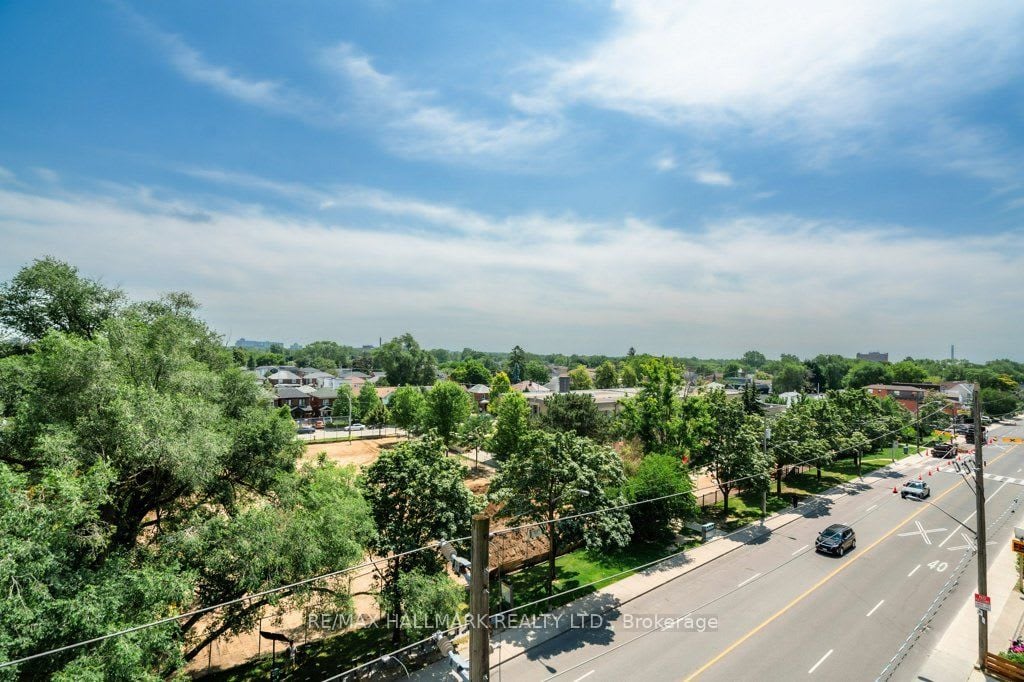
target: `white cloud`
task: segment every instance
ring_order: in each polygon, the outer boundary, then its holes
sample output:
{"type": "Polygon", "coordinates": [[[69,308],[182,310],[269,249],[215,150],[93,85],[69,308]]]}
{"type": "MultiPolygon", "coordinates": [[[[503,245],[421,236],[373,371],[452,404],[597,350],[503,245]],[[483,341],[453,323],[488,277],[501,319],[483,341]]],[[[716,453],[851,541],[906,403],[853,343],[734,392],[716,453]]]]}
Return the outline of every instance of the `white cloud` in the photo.
{"type": "Polygon", "coordinates": [[[0,165],[0,182],[8,183],[12,183],[16,181],[16,176],[13,172],[6,168],[0,165]]]}
{"type": "Polygon", "coordinates": [[[707,169],[697,169],[693,175],[693,179],[698,183],[711,186],[724,187],[732,187],[735,183],[730,174],[719,170],[707,169]]]}
{"type": "Polygon", "coordinates": [[[323,338],[356,341],[412,330],[427,346],[506,348],[518,342],[534,350],[620,353],[631,345],[653,352],[729,357],[755,346],[767,353],[846,352],[878,346],[897,355],[940,355],[953,340],[972,357],[1020,356],[1018,340],[1024,329],[1014,301],[989,294],[1013,289],[1024,266],[1019,232],[956,240],[956,271],[973,273],[957,282],[957,297],[935,284],[935,263],[950,262],[951,238],[912,233],[897,226],[811,221],[788,215],[750,216],[681,229],[634,219],[590,223],[571,216],[515,215],[500,218],[368,188],[344,195],[360,212],[346,215],[339,205],[314,218],[272,213],[260,206],[225,203],[215,207],[186,200],[164,201],[153,192],[62,195],[0,189],[1,280],[35,257],[51,253],[142,296],[168,289],[191,289],[205,304],[206,316],[218,329],[239,335],[308,340],[323,338]],[[991,331],[981,337],[953,330],[940,342],[920,330],[933,328],[935,318],[956,319],[961,331],[983,324],[991,331]],[[387,227],[395,220],[430,223],[447,229],[403,231],[387,227]],[[464,221],[480,221],[467,230],[464,221]]]}
{"type": "Polygon", "coordinates": [[[44,167],[33,167],[32,170],[37,177],[47,183],[54,184],[59,182],[60,178],[58,173],[51,169],[44,167]]]}
{"type": "Polygon", "coordinates": [[[901,112],[915,111],[992,87],[1022,69],[1022,4],[1011,0],[982,3],[876,0],[860,2],[804,0],[782,3],[709,0],[681,3],[674,0],[616,1],[617,24],[585,56],[559,64],[552,75],[551,96],[584,101],[670,123],[750,126],[754,128],[823,138],[836,132],[878,124],[901,112]]]}
{"type": "MultiPolygon", "coordinates": [[[[500,121],[466,115],[436,102],[439,98],[436,92],[411,88],[394,76],[383,73],[376,68],[369,57],[346,42],[324,51],[324,63],[348,87],[367,120],[384,125],[386,134],[384,141],[396,153],[412,156],[425,156],[447,160],[471,157],[507,158],[511,156],[519,157],[557,138],[561,132],[561,123],[557,117],[532,115],[512,116],[500,121]]],[[[516,105],[522,110],[525,100],[518,99],[516,105]]]]}

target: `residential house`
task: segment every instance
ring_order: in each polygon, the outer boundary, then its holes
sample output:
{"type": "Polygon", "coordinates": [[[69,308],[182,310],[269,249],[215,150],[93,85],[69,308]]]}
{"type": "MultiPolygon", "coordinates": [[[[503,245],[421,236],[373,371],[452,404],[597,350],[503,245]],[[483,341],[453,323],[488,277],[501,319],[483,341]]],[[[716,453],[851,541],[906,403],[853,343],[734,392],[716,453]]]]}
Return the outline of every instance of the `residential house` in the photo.
{"type": "Polygon", "coordinates": [[[924,400],[926,392],[925,389],[913,386],[904,385],[882,384],[874,384],[866,387],[867,391],[871,394],[880,398],[889,397],[897,401],[913,414],[917,414],[920,407],[924,400]]]}
{"type": "MultiPolygon", "coordinates": [[[[600,413],[612,415],[617,414],[620,409],[620,404],[623,399],[634,396],[640,391],[636,388],[616,388],[612,389],[597,389],[566,391],[570,393],[591,395],[600,413]]],[[[523,394],[533,414],[543,414],[546,410],[545,400],[554,394],[549,390],[539,392],[527,392],[523,394]]]]}
{"type": "Polygon", "coordinates": [[[276,407],[288,407],[294,419],[311,418],[309,417],[318,416],[313,414],[313,410],[310,404],[311,400],[310,394],[294,386],[276,385],[274,388],[275,397],[274,401],[276,407]]]}
{"type": "Polygon", "coordinates": [[[550,393],[553,391],[546,386],[532,381],[521,381],[510,386],[510,390],[522,393],[550,393]]]}

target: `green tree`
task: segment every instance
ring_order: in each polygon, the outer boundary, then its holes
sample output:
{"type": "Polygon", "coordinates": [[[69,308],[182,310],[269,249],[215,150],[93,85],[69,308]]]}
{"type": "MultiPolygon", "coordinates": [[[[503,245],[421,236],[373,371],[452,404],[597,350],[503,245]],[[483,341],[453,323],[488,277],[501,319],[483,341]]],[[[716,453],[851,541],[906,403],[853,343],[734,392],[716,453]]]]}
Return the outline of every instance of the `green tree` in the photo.
{"type": "Polygon", "coordinates": [[[552,430],[572,433],[598,441],[605,439],[608,428],[608,418],[600,412],[592,395],[577,393],[553,394],[545,399],[545,409],[540,419],[541,424],[552,430]]]}
{"type": "Polygon", "coordinates": [[[481,361],[475,358],[469,358],[456,365],[449,374],[449,378],[459,383],[472,385],[479,384],[489,384],[492,376],[491,372],[485,367],[481,361]]]}
{"type": "Polygon", "coordinates": [[[413,386],[404,386],[396,389],[392,394],[389,401],[389,407],[394,423],[408,433],[418,430],[425,419],[426,401],[421,389],[413,386]]]}
{"type": "MultiPolygon", "coordinates": [[[[465,585],[457,583],[444,573],[425,573],[419,569],[399,576],[396,587],[397,592],[402,595],[404,616],[401,626],[406,636],[411,639],[423,639],[438,631],[445,631],[452,627],[458,617],[465,598],[465,585]]],[[[386,599],[381,601],[381,606],[385,611],[390,607],[386,599]]]]}
{"type": "Polygon", "coordinates": [[[981,396],[982,410],[985,415],[997,417],[1004,416],[1010,413],[1014,413],[1020,409],[1020,400],[1012,393],[994,388],[981,388],[981,396]]]}
{"type": "Polygon", "coordinates": [[[767,359],[760,351],[752,350],[747,352],[742,356],[742,360],[745,366],[755,369],[763,367],[767,361],[767,359]]]}
{"type": "Polygon", "coordinates": [[[493,429],[493,420],[488,414],[478,413],[471,416],[461,424],[457,438],[460,445],[474,450],[475,462],[475,470],[479,470],[479,450],[487,444],[493,429]]]}
{"type": "Polygon", "coordinates": [[[624,387],[635,387],[639,384],[639,379],[635,368],[632,363],[624,363],[620,376],[620,384],[624,387]]]}
{"type": "MultiPolygon", "coordinates": [[[[0,360],[0,376],[16,385],[4,387],[6,423],[0,431],[0,554],[0,582],[24,585],[18,600],[0,603],[0,656],[9,659],[104,634],[111,630],[253,594],[357,562],[374,529],[354,482],[355,471],[326,462],[295,469],[302,449],[287,411],[273,408],[268,394],[251,375],[238,369],[216,335],[194,316],[196,305],[187,294],[171,294],[157,301],[129,305],[82,334],[50,331],[31,346],[31,353],[0,360]]],[[[309,584],[97,646],[69,651],[33,662],[26,673],[47,678],[164,679],[220,635],[235,636],[257,627],[260,610],[272,599],[283,608],[346,605],[349,597],[336,586],[309,584]]]]}
{"type": "Polygon", "coordinates": [[[888,364],[875,362],[861,361],[851,367],[844,380],[844,385],[849,388],[862,388],[869,385],[876,384],[884,384],[891,383],[893,379],[891,368],[888,364]]]}
{"type": "Polygon", "coordinates": [[[573,520],[571,526],[555,522],[558,517],[574,513],[597,511],[624,504],[624,498],[615,492],[623,489],[625,482],[621,459],[614,451],[572,434],[534,432],[527,447],[511,456],[491,482],[492,495],[502,506],[501,515],[518,518],[520,522],[545,521],[543,527],[549,547],[547,593],[551,596],[556,575],[556,560],[563,535],[569,533],[582,536],[588,547],[595,549],[627,545],[632,531],[628,515],[624,510],[612,510],[573,520]]]}
{"type": "Polygon", "coordinates": [[[702,444],[701,461],[706,463],[709,472],[723,496],[723,509],[728,512],[730,491],[737,487],[748,489],[766,488],[773,468],[773,462],[763,450],[762,442],[764,425],[761,418],[746,414],[740,402],[729,400],[722,391],[712,391],[705,397],[710,418],[710,430],[702,444]]]}
{"type": "Polygon", "coordinates": [[[506,364],[506,371],[511,383],[518,383],[524,380],[527,361],[526,353],[520,346],[516,345],[511,352],[508,360],[506,364]]]}
{"type": "Polygon", "coordinates": [[[399,581],[401,576],[417,571],[427,575],[443,574],[443,563],[436,552],[423,551],[403,556],[395,556],[441,540],[468,535],[471,517],[481,506],[463,482],[466,469],[447,455],[444,443],[437,437],[428,435],[420,439],[403,442],[390,449],[383,450],[377,460],[364,470],[359,482],[377,528],[377,534],[371,545],[375,552],[388,560],[381,587],[382,599],[394,621],[393,639],[397,642],[402,634],[400,628],[405,600],[399,581]]]}
{"type": "Polygon", "coordinates": [[[436,377],[435,358],[428,352],[422,349],[410,333],[406,333],[382,345],[375,353],[376,363],[385,371],[390,386],[414,385],[425,386],[433,384],[436,377]]]}
{"type": "Polygon", "coordinates": [[[837,390],[843,388],[844,380],[853,363],[849,360],[839,355],[827,355],[821,354],[805,363],[810,372],[809,383],[818,391],[837,390]]]}
{"type": "Polygon", "coordinates": [[[381,401],[376,391],[375,385],[367,380],[361,387],[356,400],[356,405],[360,420],[365,421],[369,420],[371,414],[375,412],[380,405],[381,407],[381,401]]]}
{"type": "Polygon", "coordinates": [[[632,503],[651,501],[628,508],[635,538],[643,540],[656,540],[670,536],[672,522],[676,520],[688,520],[696,517],[697,509],[689,472],[679,457],[663,454],[653,454],[643,458],[635,474],[629,478],[626,487],[626,498],[632,503]]]}
{"type": "Polygon", "coordinates": [[[912,360],[912,359],[908,358],[891,366],[892,380],[896,382],[907,383],[919,383],[923,382],[927,379],[928,375],[927,371],[912,360]]]}
{"type": "Polygon", "coordinates": [[[614,365],[609,361],[604,361],[597,369],[595,375],[595,386],[602,389],[609,388],[613,388],[619,386],[619,379],[614,365]]]}
{"type": "Polygon", "coordinates": [[[796,363],[787,362],[781,364],[777,370],[773,378],[773,390],[778,394],[791,391],[802,391],[807,383],[808,375],[807,367],[800,363],[796,363]]]}
{"type": "Polygon", "coordinates": [[[104,320],[116,315],[124,302],[124,294],[119,290],[106,288],[98,282],[80,276],[77,268],[51,257],[34,260],[32,265],[23,268],[9,281],[0,286],[0,326],[6,327],[28,340],[40,340],[48,331],[58,331],[89,338],[98,332],[104,320]]]}
{"type": "Polygon", "coordinates": [[[434,429],[447,446],[454,442],[459,427],[470,415],[474,411],[473,400],[463,387],[454,382],[446,380],[437,382],[427,394],[424,416],[425,427],[434,429]]]}
{"type": "Polygon", "coordinates": [[[351,409],[351,422],[358,422],[360,418],[359,404],[349,384],[341,384],[337,390],[337,397],[333,400],[331,408],[332,420],[348,423],[351,409]]]}
{"type": "Polygon", "coordinates": [[[551,375],[547,367],[541,362],[534,360],[530,360],[525,364],[524,379],[541,384],[546,384],[551,380],[551,375]]]}
{"type": "Polygon", "coordinates": [[[492,413],[495,412],[500,404],[502,396],[510,391],[511,382],[509,376],[504,372],[499,371],[494,374],[490,383],[489,404],[489,409],[492,413]]]}
{"type": "Polygon", "coordinates": [[[570,390],[585,390],[593,388],[591,378],[585,366],[579,365],[577,367],[569,371],[570,390]]]}
{"type": "Polygon", "coordinates": [[[644,378],[638,394],[621,401],[622,408],[618,418],[618,427],[624,437],[639,439],[644,453],[649,454],[657,452],[678,455],[689,454],[694,444],[702,422],[702,403],[690,400],[684,402],[678,396],[682,383],[680,372],[669,362],[651,358],[644,365],[644,378]]]}
{"type": "Polygon", "coordinates": [[[530,409],[524,396],[516,392],[510,392],[497,405],[494,432],[490,442],[489,450],[500,460],[504,460],[521,451],[525,446],[525,440],[530,428],[529,421],[530,409]]]}
{"type": "Polygon", "coordinates": [[[737,361],[731,361],[725,365],[724,372],[725,377],[734,377],[739,375],[742,370],[742,366],[737,361]]]}

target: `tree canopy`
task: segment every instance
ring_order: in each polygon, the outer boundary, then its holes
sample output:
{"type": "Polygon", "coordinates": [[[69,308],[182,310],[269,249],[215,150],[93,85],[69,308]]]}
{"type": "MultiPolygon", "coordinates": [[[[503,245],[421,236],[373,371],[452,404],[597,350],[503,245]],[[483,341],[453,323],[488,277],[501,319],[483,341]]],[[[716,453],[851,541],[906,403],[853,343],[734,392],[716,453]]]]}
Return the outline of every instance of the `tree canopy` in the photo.
{"type": "Polygon", "coordinates": [[[434,356],[421,348],[411,334],[406,333],[382,345],[374,354],[377,364],[386,374],[388,382],[391,386],[413,385],[424,386],[432,385],[437,377],[434,356]]]}

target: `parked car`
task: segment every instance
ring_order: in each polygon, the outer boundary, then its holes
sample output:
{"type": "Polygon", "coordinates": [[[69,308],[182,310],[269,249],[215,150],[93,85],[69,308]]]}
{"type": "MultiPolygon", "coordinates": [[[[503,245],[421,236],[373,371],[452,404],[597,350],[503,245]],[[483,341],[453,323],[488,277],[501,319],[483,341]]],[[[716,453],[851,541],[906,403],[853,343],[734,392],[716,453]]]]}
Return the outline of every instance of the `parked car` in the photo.
{"type": "Polygon", "coordinates": [[[366,429],[366,426],[360,423],[354,423],[350,425],[352,426],[347,426],[342,429],[345,431],[361,431],[366,429]]]}
{"type": "Polygon", "coordinates": [[[315,433],[316,429],[311,426],[299,426],[296,430],[297,434],[311,434],[315,433]]]}
{"type": "Polygon", "coordinates": [[[815,545],[816,551],[841,557],[848,551],[855,549],[856,545],[856,538],[854,530],[850,527],[842,524],[832,524],[821,532],[816,540],[815,545]]]}
{"type": "Polygon", "coordinates": [[[932,447],[932,457],[946,458],[946,459],[955,457],[957,452],[957,448],[955,444],[951,443],[938,443],[932,447]]]}
{"type": "Polygon", "coordinates": [[[909,496],[924,499],[930,496],[930,487],[923,481],[911,480],[905,482],[902,487],[901,494],[901,498],[905,499],[909,496]]]}

